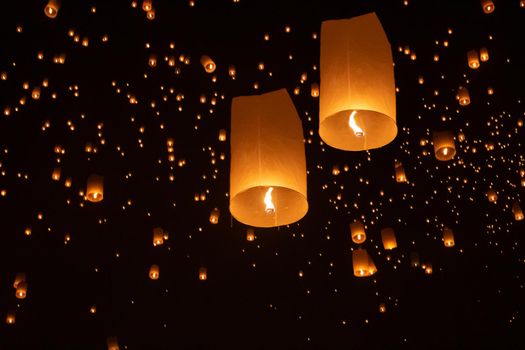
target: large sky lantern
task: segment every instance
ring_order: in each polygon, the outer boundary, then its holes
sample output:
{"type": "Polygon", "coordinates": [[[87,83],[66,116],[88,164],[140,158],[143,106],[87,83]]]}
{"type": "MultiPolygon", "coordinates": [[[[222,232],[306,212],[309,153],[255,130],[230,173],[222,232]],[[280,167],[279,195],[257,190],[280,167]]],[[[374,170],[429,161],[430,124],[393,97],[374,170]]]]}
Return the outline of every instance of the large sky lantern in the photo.
{"type": "Polygon", "coordinates": [[[456,96],[458,101],[461,106],[466,106],[470,104],[470,96],[468,91],[466,87],[460,86],[458,89],[457,96],[456,96]]]}
{"type": "Polygon", "coordinates": [[[484,47],[480,49],[480,60],[483,62],[487,62],[489,59],[489,54],[487,48],[484,47]]]}
{"type": "Polygon", "coordinates": [[[385,228],[381,229],[381,235],[383,246],[385,250],[391,250],[397,248],[397,242],[395,234],[393,228],[387,227],[389,228],[385,228]]]}
{"type": "Polygon", "coordinates": [[[495,10],[495,6],[492,0],[481,0],[481,3],[483,11],[486,14],[490,14],[495,10]]]}
{"type": "Polygon", "coordinates": [[[443,230],[443,240],[445,247],[453,247],[455,244],[454,235],[452,229],[445,227],[443,230]]]}
{"type": "Polygon", "coordinates": [[[103,184],[104,182],[103,177],[95,174],[93,174],[88,177],[87,184],[87,188],[86,192],[87,200],[94,203],[102,201],[104,196],[103,193],[103,184]]]}
{"type": "Polygon", "coordinates": [[[353,250],[352,254],[352,258],[354,274],[357,277],[367,277],[372,275],[376,273],[377,269],[372,259],[366,250],[362,248],[357,249],[353,250]]]}
{"type": "Polygon", "coordinates": [[[230,210],[233,217],[244,224],[255,227],[274,227],[293,223],[301,219],[308,212],[306,173],[306,164],[302,125],[292,101],[286,90],[282,89],[260,95],[237,97],[233,99],[230,136],[231,148],[230,193],[230,210]]]}
{"type": "Polygon", "coordinates": [[[212,73],[214,72],[216,68],[216,64],[214,62],[209,56],[205,55],[202,55],[200,61],[201,65],[202,65],[207,73],[212,73]]]}
{"type": "Polygon", "coordinates": [[[56,18],[56,17],[58,14],[61,4],[61,0],[49,0],[44,10],[45,15],[49,18],[56,18]]]}
{"type": "Polygon", "coordinates": [[[25,299],[27,295],[28,283],[24,280],[17,284],[15,294],[17,299],[25,299]]]}
{"type": "Polygon", "coordinates": [[[512,206],[512,211],[515,217],[516,222],[517,221],[520,221],[524,219],[524,214],[518,202],[516,201],[515,201],[512,206]]]}
{"type": "Polygon", "coordinates": [[[360,221],[356,221],[350,224],[350,228],[351,238],[353,242],[357,244],[361,244],[365,242],[366,240],[366,234],[364,225],[360,221]]]}
{"type": "Polygon", "coordinates": [[[468,66],[472,69],[478,69],[480,65],[478,53],[476,50],[469,50],[467,54],[468,62],[468,66]]]}
{"type": "Polygon", "coordinates": [[[321,55],[320,60],[321,92],[320,96],[319,135],[325,143],[335,148],[350,151],[360,151],[382,147],[391,142],[397,136],[396,115],[396,102],[393,60],[390,44],[381,24],[375,13],[371,13],[350,19],[324,21],[321,28],[321,55]]]}
{"type": "Polygon", "coordinates": [[[120,350],[118,343],[118,341],[116,337],[112,336],[110,337],[108,337],[106,342],[108,350],[120,350]]]}
{"type": "Polygon", "coordinates": [[[449,131],[433,131],[433,137],[434,153],[437,160],[443,161],[447,161],[452,160],[456,153],[456,149],[454,139],[454,134],[449,131]]]}

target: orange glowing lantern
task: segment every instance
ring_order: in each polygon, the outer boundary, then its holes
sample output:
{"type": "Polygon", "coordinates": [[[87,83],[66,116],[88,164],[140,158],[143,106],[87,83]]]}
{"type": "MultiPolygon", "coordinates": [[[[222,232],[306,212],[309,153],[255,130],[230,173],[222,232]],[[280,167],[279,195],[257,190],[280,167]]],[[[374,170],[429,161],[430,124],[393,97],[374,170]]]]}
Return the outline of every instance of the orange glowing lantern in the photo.
{"type": "Polygon", "coordinates": [[[394,228],[385,228],[381,230],[381,235],[383,246],[385,250],[391,250],[397,248],[397,243],[395,233],[393,229],[394,228]]]}
{"type": "Polygon", "coordinates": [[[312,83],[311,86],[311,96],[315,98],[319,97],[320,93],[319,89],[319,85],[316,83],[312,83]]]}
{"type": "Polygon", "coordinates": [[[483,11],[486,14],[490,14],[494,11],[495,7],[495,6],[492,0],[481,0],[481,3],[483,11]]]}
{"type": "Polygon", "coordinates": [[[16,287],[16,292],[15,294],[17,299],[25,299],[27,295],[27,290],[28,286],[26,281],[21,281],[23,282],[18,283],[16,287]]]}
{"type": "Polygon", "coordinates": [[[199,280],[202,281],[206,281],[207,279],[207,268],[203,267],[199,268],[199,274],[198,272],[199,280]]]}
{"type": "Polygon", "coordinates": [[[436,159],[442,161],[446,161],[451,160],[455,156],[456,152],[455,144],[454,139],[454,134],[449,131],[433,131],[433,136],[434,152],[436,159]]]}
{"type": "Polygon", "coordinates": [[[403,183],[407,181],[406,174],[403,166],[401,162],[397,162],[396,160],[395,165],[395,174],[396,182],[401,183],[403,183]]]}
{"type": "Polygon", "coordinates": [[[357,221],[353,222],[355,223],[350,224],[351,237],[353,242],[357,244],[361,244],[365,242],[366,238],[366,234],[364,226],[361,222],[357,221]]]}
{"type": "Polygon", "coordinates": [[[98,175],[93,174],[88,177],[86,194],[87,196],[87,200],[91,202],[99,202],[103,200],[103,177],[98,175]]]}
{"type": "Polygon", "coordinates": [[[60,0],[49,0],[44,10],[45,13],[48,18],[56,18],[56,17],[58,14],[60,8],[61,2],[60,0]]]}
{"type": "Polygon", "coordinates": [[[512,211],[515,217],[516,222],[517,221],[520,221],[524,219],[524,214],[518,202],[517,201],[513,203],[512,207],[512,211]]]}
{"type": "Polygon", "coordinates": [[[55,167],[52,173],[52,180],[57,181],[59,181],[61,176],[61,169],[57,167],[56,169],[55,167]]]}
{"type": "Polygon", "coordinates": [[[460,105],[462,106],[466,106],[470,104],[470,96],[468,91],[465,87],[461,87],[461,85],[458,90],[457,97],[458,100],[460,105]]]}
{"type": "Polygon", "coordinates": [[[214,224],[218,224],[219,221],[220,211],[218,208],[215,208],[211,211],[209,219],[210,223],[214,224]]]}
{"type": "Polygon", "coordinates": [[[473,69],[478,69],[480,65],[477,51],[476,50],[472,50],[467,53],[468,62],[468,66],[473,69]]]}
{"type": "Polygon", "coordinates": [[[14,312],[8,312],[6,318],[6,324],[11,325],[15,324],[16,320],[16,317],[14,312]]]}
{"type": "Polygon", "coordinates": [[[320,69],[323,94],[320,98],[319,135],[325,143],[338,149],[356,151],[378,148],[390,143],[397,135],[395,82],[391,47],[381,24],[375,13],[365,15],[349,19],[326,21],[322,23],[320,69]]]}
{"type": "Polygon", "coordinates": [[[219,134],[219,141],[224,142],[225,142],[227,138],[227,134],[225,129],[220,129],[219,134]]]}
{"type": "Polygon", "coordinates": [[[443,240],[445,247],[452,247],[455,245],[454,236],[452,229],[445,227],[443,230],[443,240]]]}
{"type": "Polygon", "coordinates": [[[160,271],[159,266],[154,264],[155,265],[151,265],[149,272],[149,278],[152,280],[156,280],[158,279],[160,275],[160,271]]]}
{"type": "Polygon", "coordinates": [[[230,211],[233,217],[244,224],[255,227],[272,227],[290,224],[300,220],[308,211],[306,176],[306,164],[302,125],[291,99],[286,90],[283,89],[261,95],[238,97],[234,98],[232,104],[231,131],[230,211]]]}
{"type": "Polygon", "coordinates": [[[352,252],[352,256],[354,275],[357,277],[365,277],[370,276],[377,272],[377,269],[372,259],[365,249],[357,249],[352,252]]]}
{"type": "Polygon", "coordinates": [[[247,231],[246,237],[247,241],[251,242],[255,240],[255,238],[254,229],[252,228],[248,228],[247,231]]]}
{"type": "Polygon", "coordinates": [[[158,227],[157,227],[153,229],[153,246],[156,246],[163,245],[164,241],[164,233],[162,228],[158,227]]]}
{"type": "Polygon", "coordinates": [[[485,48],[481,48],[480,51],[480,60],[483,62],[487,62],[489,59],[489,54],[487,49],[485,48]]]}
{"type": "Polygon", "coordinates": [[[498,199],[497,192],[493,189],[489,189],[486,194],[489,201],[489,202],[496,203],[497,199],[498,199]]]}
{"type": "Polygon", "coordinates": [[[120,350],[118,343],[118,342],[117,338],[112,336],[113,337],[108,337],[106,342],[108,350],[120,350]]]}
{"type": "Polygon", "coordinates": [[[214,62],[209,56],[203,55],[200,60],[201,65],[202,65],[207,73],[212,73],[215,71],[216,67],[215,63],[214,62]]]}

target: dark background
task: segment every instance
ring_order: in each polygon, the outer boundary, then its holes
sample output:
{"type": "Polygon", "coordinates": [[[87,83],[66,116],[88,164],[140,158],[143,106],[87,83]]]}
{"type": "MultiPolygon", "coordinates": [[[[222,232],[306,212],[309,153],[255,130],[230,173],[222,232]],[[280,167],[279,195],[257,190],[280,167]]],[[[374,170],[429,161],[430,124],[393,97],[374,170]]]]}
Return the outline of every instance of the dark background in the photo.
{"type": "Polygon", "coordinates": [[[185,1],[154,0],[156,20],[147,20],[139,2],[135,10],[128,1],[64,1],[56,20],[44,16],[45,1],[21,1],[2,4],[0,71],[6,71],[9,79],[0,82],[0,108],[11,107],[11,116],[0,116],[0,188],[8,191],[0,200],[0,349],[104,349],[107,336],[117,336],[122,349],[396,349],[457,349],[492,348],[521,349],[524,345],[524,222],[515,222],[509,205],[524,195],[517,170],[525,166],[523,129],[516,126],[523,114],[525,9],[515,0],[494,0],[497,9],[490,15],[483,14],[479,0],[410,0],[408,7],[400,0],[263,1],[197,0],[193,8],[185,1]],[[232,219],[228,210],[229,170],[229,143],[217,141],[219,128],[228,129],[231,97],[272,91],[286,86],[303,121],[308,171],[309,214],[295,225],[272,229],[256,229],[256,241],[246,242],[246,227],[232,219]],[[396,73],[398,138],[389,145],[369,152],[344,152],[322,145],[318,136],[318,100],[310,97],[310,83],[319,81],[319,41],[312,38],[323,20],[356,16],[373,11],[377,12],[392,45],[396,73]],[[353,277],[348,223],[358,219],[366,223],[368,239],[364,244],[379,270],[372,278],[353,277]],[[430,141],[431,130],[463,131],[467,140],[456,143],[458,153],[453,161],[442,164],[434,158],[431,144],[420,146],[421,137],[430,141]],[[104,175],[105,197],[102,203],[85,203],[81,195],[89,173],[104,175]],[[491,59],[474,72],[467,67],[467,51],[485,46],[491,59]],[[384,252],[378,231],[388,225],[395,228],[399,247],[391,253],[384,252]],[[17,272],[26,272],[29,288],[26,300],[16,300],[12,283],[17,272]],[[418,252],[422,262],[433,263],[432,276],[410,267],[409,253],[418,252]],[[199,63],[200,55],[209,54],[217,64],[215,84],[199,63]],[[164,55],[191,56],[191,65],[178,63],[179,75],[163,61],[164,55]],[[152,230],[159,225],[171,234],[164,246],[152,247],[152,230]],[[447,249],[440,240],[443,224],[453,228],[457,246],[447,249]],[[460,108],[454,96],[459,85],[468,86],[472,104],[460,108]],[[410,183],[398,185],[394,178],[394,160],[402,161],[410,183]],[[30,97],[32,88],[46,78],[50,81],[37,102],[30,97]],[[176,163],[167,162],[166,138],[174,137],[176,163]],[[67,35],[69,28],[90,40],[85,48],[67,35]],[[147,277],[150,264],[160,265],[160,279],[154,282],[147,277]],[[209,223],[209,213],[215,206],[222,210],[218,226],[209,223]],[[498,191],[498,204],[488,203],[484,193],[491,187],[498,191]],[[407,45],[418,54],[415,62],[397,50],[407,45]],[[62,173],[60,183],[50,179],[59,157],[62,173]],[[333,177],[331,166],[348,164],[350,170],[333,177]],[[16,310],[16,325],[6,325],[4,315],[16,310]],[[65,65],[53,64],[54,54],[67,53],[65,65]],[[159,56],[157,68],[146,65],[151,51],[159,56]],[[208,267],[208,281],[198,281],[198,268],[208,267]],[[209,189],[205,202],[194,202],[193,195],[209,189]],[[228,78],[228,64],[236,65],[237,79],[228,78]],[[95,155],[84,152],[87,141],[99,149],[95,155]],[[140,103],[132,106],[125,95],[134,94],[140,103]],[[27,103],[15,112],[20,97],[27,96],[27,103]],[[56,144],[65,148],[65,155],[54,154],[56,144]],[[214,92],[218,94],[216,107],[208,103],[214,92]],[[64,187],[64,178],[72,177],[73,187],[64,187]],[[379,303],[386,303],[387,313],[378,313],[379,303]],[[302,71],[309,74],[305,84],[299,82],[302,71]],[[207,104],[199,104],[199,95],[206,94],[207,104]],[[494,142],[495,150],[488,152],[485,143],[494,142]],[[74,97],[70,87],[79,87],[79,97],[74,97]],[[64,234],[69,233],[72,241],[64,245],[64,234]],[[25,80],[32,86],[28,91],[21,89],[25,80]],[[257,70],[258,62],[265,62],[265,71],[257,70]],[[44,52],[44,61],[37,60],[37,51],[44,52]],[[493,86],[495,95],[487,95],[487,86],[493,86]],[[32,228],[32,236],[23,235],[27,226],[32,228]],[[302,87],[300,95],[292,95],[296,86],[302,87]],[[175,100],[176,93],[185,94],[181,102],[175,100]],[[186,159],[186,166],[178,167],[178,159],[186,159]],[[46,120],[52,125],[41,131],[46,120]],[[426,84],[417,84],[421,74],[426,84]],[[88,312],[96,304],[96,315],[88,312]],[[106,143],[100,144],[99,130],[106,143]]]}

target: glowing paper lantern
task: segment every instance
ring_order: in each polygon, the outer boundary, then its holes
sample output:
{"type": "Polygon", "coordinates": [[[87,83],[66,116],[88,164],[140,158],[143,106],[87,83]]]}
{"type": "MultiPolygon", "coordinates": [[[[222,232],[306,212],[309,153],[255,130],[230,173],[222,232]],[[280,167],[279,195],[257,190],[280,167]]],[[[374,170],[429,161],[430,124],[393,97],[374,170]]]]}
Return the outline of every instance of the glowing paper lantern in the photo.
{"type": "Polygon", "coordinates": [[[390,143],[397,135],[395,83],[392,54],[390,45],[380,22],[375,13],[373,13],[349,19],[326,21],[322,23],[320,68],[322,94],[320,98],[320,136],[325,143],[338,149],[356,151],[378,148],[390,143]]]}
{"type": "Polygon", "coordinates": [[[411,267],[417,268],[420,264],[419,254],[416,252],[411,252],[410,255],[410,261],[411,267]]]}
{"type": "Polygon", "coordinates": [[[381,235],[383,246],[385,250],[391,250],[397,248],[397,243],[394,230],[391,228],[385,228],[381,230],[381,235]]]}
{"type": "Polygon", "coordinates": [[[425,275],[426,274],[430,275],[434,272],[433,271],[432,263],[426,263],[423,268],[424,268],[425,275]]]}
{"type": "Polygon", "coordinates": [[[215,63],[213,61],[209,56],[203,55],[200,60],[201,65],[202,65],[207,73],[212,73],[215,71],[216,67],[215,63]]]}
{"type": "Polygon", "coordinates": [[[218,208],[215,208],[211,211],[209,219],[210,223],[214,224],[218,224],[219,221],[220,211],[218,208]]]}
{"type": "Polygon", "coordinates": [[[234,98],[232,104],[232,115],[230,136],[231,140],[230,203],[230,210],[233,217],[244,224],[256,227],[272,227],[289,224],[300,220],[308,210],[306,176],[306,165],[302,126],[294,106],[286,90],[283,89],[261,95],[238,97],[234,98]]]}
{"type": "Polygon", "coordinates": [[[406,174],[403,166],[401,162],[396,162],[395,165],[395,174],[396,182],[401,183],[403,183],[407,181],[406,176],[406,174]]]}
{"type": "Polygon", "coordinates": [[[480,60],[483,62],[487,62],[489,59],[489,54],[487,49],[485,48],[481,48],[480,51],[480,60]]]}
{"type": "Polygon", "coordinates": [[[160,275],[160,271],[159,266],[154,264],[155,265],[151,265],[149,272],[149,278],[152,280],[156,280],[158,279],[160,275]]]}
{"type": "Polygon", "coordinates": [[[478,54],[476,50],[472,50],[467,53],[468,61],[468,66],[473,69],[475,69],[479,68],[480,65],[478,57],[478,54]]]}
{"type": "Polygon", "coordinates": [[[370,276],[377,272],[377,269],[372,259],[367,252],[366,249],[357,249],[352,252],[352,256],[354,275],[357,277],[365,277],[370,276]]]}
{"type": "Polygon", "coordinates": [[[6,317],[6,323],[9,325],[15,324],[16,320],[15,313],[13,312],[8,312],[7,316],[6,317]]]}
{"type": "Polygon", "coordinates": [[[351,224],[350,225],[351,237],[353,242],[357,244],[361,244],[365,242],[366,238],[366,235],[364,226],[361,222],[357,221],[351,224]]]}
{"type": "Polygon", "coordinates": [[[16,288],[16,292],[15,294],[17,299],[25,299],[27,295],[27,290],[28,286],[26,281],[21,281],[23,282],[18,283],[16,288]]]}
{"type": "Polygon", "coordinates": [[[203,267],[199,268],[199,280],[202,281],[208,280],[207,279],[207,268],[203,267]]]}
{"type": "Polygon", "coordinates": [[[107,346],[108,350],[118,350],[120,349],[118,343],[118,341],[116,337],[108,337],[107,340],[107,346]]]}
{"type": "Polygon", "coordinates": [[[25,282],[26,282],[26,277],[25,273],[17,273],[17,276],[16,274],[15,279],[13,284],[13,288],[17,289],[19,284],[25,282]]]}
{"type": "Polygon", "coordinates": [[[463,87],[459,87],[457,95],[457,98],[461,106],[466,106],[470,104],[470,98],[469,93],[467,89],[463,87]]]}
{"type": "Polygon", "coordinates": [[[379,306],[379,312],[381,313],[385,313],[386,311],[386,305],[384,303],[380,303],[379,306]]]}
{"type": "Polygon", "coordinates": [[[516,222],[517,221],[520,221],[524,219],[524,214],[518,202],[514,202],[512,207],[512,211],[515,217],[516,222]]]}
{"type": "Polygon", "coordinates": [[[445,246],[448,247],[453,247],[455,244],[453,231],[449,228],[445,227],[443,231],[443,241],[445,246]]]}
{"type": "Polygon", "coordinates": [[[57,167],[56,169],[55,167],[52,173],[52,180],[57,181],[59,181],[61,176],[61,169],[57,167]]]}
{"type": "Polygon", "coordinates": [[[255,237],[254,230],[253,228],[248,228],[247,231],[246,237],[247,241],[252,242],[250,241],[254,241],[255,237]]]}
{"type": "Polygon", "coordinates": [[[225,142],[227,138],[227,134],[225,129],[220,129],[219,134],[219,141],[224,142],[225,142]]]}
{"type": "Polygon", "coordinates": [[[456,151],[453,132],[448,131],[434,131],[433,135],[434,153],[437,160],[443,161],[447,161],[452,159],[456,153],[456,151]]]}
{"type": "Polygon", "coordinates": [[[164,242],[164,233],[162,228],[158,227],[157,227],[153,229],[153,246],[158,246],[163,244],[164,242]]]}
{"type": "Polygon", "coordinates": [[[143,0],[142,6],[142,10],[146,12],[151,11],[153,7],[152,4],[152,0],[143,0]]]}
{"type": "Polygon", "coordinates": [[[156,55],[152,53],[152,55],[151,53],[148,59],[148,65],[151,67],[156,67],[157,63],[157,57],[156,55]]]}
{"type": "Polygon", "coordinates": [[[495,8],[495,6],[492,0],[481,0],[481,4],[483,9],[483,11],[485,14],[489,14],[493,12],[495,8]]]}
{"type": "Polygon", "coordinates": [[[61,2],[60,0],[49,0],[46,6],[45,7],[44,11],[47,17],[52,18],[52,19],[56,17],[60,8],[61,2]]]}
{"type": "Polygon", "coordinates": [[[88,177],[86,195],[87,193],[87,200],[91,202],[99,202],[103,200],[103,177],[98,175],[93,174],[88,177]]]}
{"type": "Polygon", "coordinates": [[[496,203],[498,196],[497,197],[497,192],[493,189],[489,189],[486,194],[489,201],[493,203],[496,203]]]}
{"type": "Polygon", "coordinates": [[[320,92],[319,91],[319,85],[316,83],[312,83],[311,86],[311,96],[315,98],[319,97],[320,92]]]}

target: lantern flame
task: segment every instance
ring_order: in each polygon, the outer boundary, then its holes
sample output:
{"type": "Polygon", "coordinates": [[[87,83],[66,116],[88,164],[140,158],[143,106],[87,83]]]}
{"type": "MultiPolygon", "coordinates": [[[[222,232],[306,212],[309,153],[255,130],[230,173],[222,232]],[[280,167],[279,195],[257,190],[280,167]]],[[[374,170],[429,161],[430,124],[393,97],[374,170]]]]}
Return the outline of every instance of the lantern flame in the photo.
{"type": "Polygon", "coordinates": [[[274,214],[275,212],[275,207],[273,203],[272,198],[273,187],[269,187],[266,193],[264,198],[264,202],[266,206],[265,208],[265,212],[268,214],[274,214]]]}
{"type": "Polygon", "coordinates": [[[355,116],[357,113],[357,111],[353,110],[355,111],[352,111],[349,117],[349,121],[348,123],[350,127],[353,131],[356,137],[360,137],[364,136],[364,132],[357,124],[355,120],[355,116]]]}

